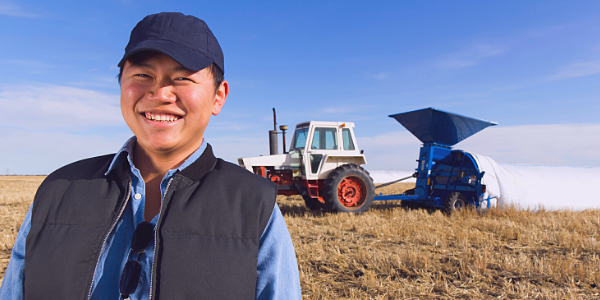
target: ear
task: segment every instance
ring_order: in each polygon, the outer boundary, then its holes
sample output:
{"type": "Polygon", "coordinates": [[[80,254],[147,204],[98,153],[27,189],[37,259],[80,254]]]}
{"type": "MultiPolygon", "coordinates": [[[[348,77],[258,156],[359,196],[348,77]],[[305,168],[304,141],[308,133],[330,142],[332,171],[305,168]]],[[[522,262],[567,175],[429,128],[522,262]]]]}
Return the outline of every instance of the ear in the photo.
{"type": "Polygon", "coordinates": [[[229,92],[228,82],[224,80],[223,80],[220,85],[215,95],[215,98],[212,110],[212,115],[216,115],[215,116],[219,114],[223,106],[224,105],[229,92]]]}

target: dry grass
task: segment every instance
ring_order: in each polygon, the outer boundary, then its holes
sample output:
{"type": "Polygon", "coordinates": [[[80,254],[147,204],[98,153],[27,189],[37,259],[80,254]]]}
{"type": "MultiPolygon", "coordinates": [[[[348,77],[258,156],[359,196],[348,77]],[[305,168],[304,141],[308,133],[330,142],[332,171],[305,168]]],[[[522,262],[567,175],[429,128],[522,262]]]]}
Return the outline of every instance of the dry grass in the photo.
{"type": "MultiPolygon", "coordinates": [[[[530,212],[517,209],[495,210],[484,214],[468,211],[448,216],[439,211],[407,210],[400,207],[400,201],[378,203],[368,212],[362,215],[312,213],[304,209],[300,197],[278,197],[294,242],[299,264],[304,299],[486,299],[490,298],[515,299],[599,299],[600,290],[597,286],[600,282],[600,244],[599,240],[600,211],[569,212],[530,212]]],[[[398,193],[411,187],[408,183],[387,187],[383,194],[398,193]]]]}
{"type": "Polygon", "coordinates": [[[14,244],[16,236],[34,196],[36,190],[45,177],[43,176],[0,176],[0,276],[2,279],[10,257],[10,252],[14,244]]]}
{"type": "MultiPolygon", "coordinates": [[[[551,212],[542,211],[532,212],[517,209],[495,210],[483,214],[467,211],[448,216],[440,212],[420,209],[408,210],[401,208],[398,201],[376,203],[370,211],[360,216],[345,214],[313,213],[304,208],[302,198],[280,196],[278,200],[294,242],[298,260],[304,299],[489,299],[493,298],[510,299],[598,299],[600,291],[600,211],[573,212],[569,211],[551,212]]],[[[41,179],[4,179],[0,177],[0,207],[1,211],[0,240],[0,269],[3,274],[14,238],[41,179]]],[[[408,184],[396,184],[383,189],[384,194],[399,193],[412,186],[408,184]]]]}

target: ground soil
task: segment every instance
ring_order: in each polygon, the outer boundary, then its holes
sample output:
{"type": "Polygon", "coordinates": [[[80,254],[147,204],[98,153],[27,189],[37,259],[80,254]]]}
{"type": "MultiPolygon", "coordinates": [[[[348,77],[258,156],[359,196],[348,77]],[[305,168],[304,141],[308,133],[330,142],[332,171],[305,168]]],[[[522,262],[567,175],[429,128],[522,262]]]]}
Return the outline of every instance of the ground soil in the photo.
{"type": "MultiPolygon", "coordinates": [[[[361,215],[316,212],[307,210],[300,196],[279,196],[278,201],[294,243],[298,262],[304,299],[565,299],[600,299],[600,211],[525,211],[515,207],[481,213],[470,210],[448,215],[436,210],[402,208],[400,200],[375,203],[370,211],[361,215]]],[[[17,233],[35,192],[43,177],[22,177],[0,176],[0,277],[3,277],[17,233]]],[[[385,194],[397,194],[411,188],[413,184],[399,183],[380,189],[385,194]]]]}

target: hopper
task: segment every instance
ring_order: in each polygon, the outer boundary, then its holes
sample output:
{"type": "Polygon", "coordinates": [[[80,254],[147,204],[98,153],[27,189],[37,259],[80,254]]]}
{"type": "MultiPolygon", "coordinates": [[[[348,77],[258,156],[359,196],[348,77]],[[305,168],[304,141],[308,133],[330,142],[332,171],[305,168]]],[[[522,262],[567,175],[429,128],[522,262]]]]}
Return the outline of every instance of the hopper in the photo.
{"type": "Polygon", "coordinates": [[[424,144],[435,144],[447,146],[452,146],[469,137],[489,126],[497,125],[497,123],[463,116],[447,112],[433,108],[428,108],[419,110],[392,115],[388,116],[395,119],[400,123],[424,144]]]}

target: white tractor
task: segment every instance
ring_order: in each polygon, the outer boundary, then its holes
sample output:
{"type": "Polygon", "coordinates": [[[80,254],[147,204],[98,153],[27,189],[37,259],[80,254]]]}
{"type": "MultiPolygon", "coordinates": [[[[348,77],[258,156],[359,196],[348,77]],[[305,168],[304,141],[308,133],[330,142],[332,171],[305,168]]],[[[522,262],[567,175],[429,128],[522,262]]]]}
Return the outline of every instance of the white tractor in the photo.
{"type": "Polygon", "coordinates": [[[278,184],[278,195],[302,195],[307,207],[313,210],[320,210],[338,212],[352,212],[357,214],[367,211],[370,207],[374,198],[374,188],[373,181],[368,172],[361,167],[366,161],[363,151],[359,150],[353,130],[355,124],[351,122],[329,122],[312,121],[297,124],[290,147],[289,152],[285,153],[285,131],[288,126],[279,126],[284,134],[284,154],[277,154],[277,130],[270,131],[271,149],[271,155],[255,157],[239,158],[238,163],[243,167],[278,184]]]}

